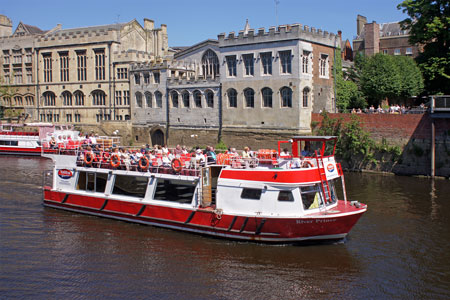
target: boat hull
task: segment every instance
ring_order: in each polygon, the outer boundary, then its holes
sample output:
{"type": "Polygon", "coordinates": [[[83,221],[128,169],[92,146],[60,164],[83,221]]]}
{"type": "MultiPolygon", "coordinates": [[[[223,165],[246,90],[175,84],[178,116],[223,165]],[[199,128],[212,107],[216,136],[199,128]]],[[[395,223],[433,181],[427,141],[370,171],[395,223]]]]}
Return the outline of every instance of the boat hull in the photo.
{"type": "Polygon", "coordinates": [[[44,206],[98,216],[149,225],[185,231],[200,234],[231,239],[275,243],[292,243],[313,240],[336,240],[344,238],[366,210],[365,206],[357,208],[344,201],[339,201],[338,206],[330,212],[300,217],[278,217],[233,215],[221,214],[214,210],[187,208],[177,208],[146,203],[130,202],[113,199],[74,194],[52,190],[47,187],[44,191],[44,206]]]}

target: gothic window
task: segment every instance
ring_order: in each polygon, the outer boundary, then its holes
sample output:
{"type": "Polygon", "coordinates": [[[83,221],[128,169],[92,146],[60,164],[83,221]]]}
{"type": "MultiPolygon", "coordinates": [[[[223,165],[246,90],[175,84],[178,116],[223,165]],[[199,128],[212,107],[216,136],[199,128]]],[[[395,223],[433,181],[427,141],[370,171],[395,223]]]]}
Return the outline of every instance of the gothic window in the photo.
{"type": "Polygon", "coordinates": [[[67,82],[65,81],[69,81],[69,56],[68,52],[61,52],[59,53],[60,59],[60,81],[67,82]]]}
{"type": "Polygon", "coordinates": [[[292,107],[292,90],[288,87],[284,87],[280,90],[282,102],[282,107],[292,107]]]}
{"type": "Polygon", "coordinates": [[[122,105],[122,91],[115,91],[115,104],[118,105],[122,105]]]}
{"type": "Polygon", "coordinates": [[[118,68],[117,71],[117,79],[127,79],[128,77],[128,72],[127,68],[118,68]]]}
{"type": "Polygon", "coordinates": [[[291,50],[287,50],[285,51],[281,51],[279,52],[281,68],[281,74],[290,74],[292,73],[292,69],[291,62],[292,61],[291,50]]]}
{"type": "Polygon", "coordinates": [[[68,91],[64,91],[62,94],[63,102],[63,106],[72,106],[72,94],[68,91]]]}
{"type": "Polygon", "coordinates": [[[263,88],[261,92],[262,92],[263,102],[263,107],[268,107],[268,108],[272,107],[272,95],[273,93],[271,89],[269,88],[263,88]]]}
{"type": "Polygon", "coordinates": [[[227,95],[228,95],[229,107],[237,108],[237,91],[234,89],[232,88],[228,90],[227,95]]]}
{"type": "Polygon", "coordinates": [[[246,107],[253,108],[254,106],[254,90],[250,88],[248,88],[244,90],[244,95],[246,103],[246,107]]]}
{"type": "Polygon", "coordinates": [[[55,94],[53,92],[47,91],[43,93],[43,100],[44,106],[54,106],[56,105],[55,100],[55,94]]]}
{"type": "Polygon", "coordinates": [[[27,105],[32,106],[34,105],[34,97],[32,96],[27,96],[25,97],[26,103],[27,105]]]}
{"type": "Polygon", "coordinates": [[[227,74],[229,77],[234,77],[237,75],[236,68],[237,63],[236,62],[236,56],[234,55],[232,56],[226,56],[227,70],[228,71],[227,74]]]}
{"type": "Polygon", "coordinates": [[[196,107],[201,108],[202,106],[201,99],[202,101],[201,96],[201,92],[197,90],[195,91],[194,91],[193,95],[195,106],[196,107]]]}
{"type": "Polygon", "coordinates": [[[129,91],[123,91],[123,97],[124,105],[130,105],[130,98],[129,91]]]}
{"type": "Polygon", "coordinates": [[[309,101],[309,91],[310,91],[308,87],[307,87],[303,89],[303,107],[308,107],[309,101]]]}
{"type": "Polygon", "coordinates": [[[157,91],[153,94],[155,95],[156,107],[158,108],[162,108],[162,93],[158,91],[157,91]]]}
{"type": "Polygon", "coordinates": [[[52,80],[52,60],[51,53],[47,53],[43,54],[43,69],[44,77],[43,75],[44,82],[51,82],[52,80]]]}
{"type": "Polygon", "coordinates": [[[302,73],[305,74],[310,74],[311,72],[311,52],[309,51],[304,50],[303,52],[302,59],[302,73]]]}
{"type": "Polygon", "coordinates": [[[153,107],[152,94],[149,92],[145,92],[146,105],[148,108],[152,108],[153,107]]]}
{"type": "Polygon", "coordinates": [[[178,108],[178,92],[174,91],[173,90],[171,94],[172,102],[172,107],[177,108],[178,108]]]}
{"type": "Polygon", "coordinates": [[[214,106],[214,93],[211,91],[207,91],[205,95],[206,99],[207,105],[209,108],[213,108],[214,106]]]}
{"type": "Polygon", "coordinates": [[[85,103],[84,98],[85,98],[84,94],[80,91],[75,91],[74,93],[75,101],[75,105],[78,106],[84,106],[84,101],[85,103]]]}
{"type": "Polygon", "coordinates": [[[272,53],[270,52],[266,52],[260,54],[262,69],[262,74],[265,75],[271,75],[272,73],[272,53]]]}
{"type": "Polygon", "coordinates": [[[242,55],[244,62],[244,66],[245,70],[244,74],[247,76],[253,76],[254,74],[254,63],[253,54],[245,54],[243,55],[242,55]]]}
{"type": "Polygon", "coordinates": [[[138,92],[136,92],[135,97],[136,103],[136,107],[141,108],[143,107],[142,97],[142,93],[138,92]]]}
{"type": "Polygon", "coordinates": [[[185,91],[186,92],[183,92],[182,96],[183,102],[183,106],[187,108],[190,107],[190,99],[189,92],[185,91]]]}
{"type": "Polygon", "coordinates": [[[212,76],[215,76],[219,74],[219,61],[217,56],[213,50],[209,49],[208,49],[204,54],[202,58],[202,63],[203,73],[206,77],[208,75],[212,76]]]}
{"type": "Polygon", "coordinates": [[[103,91],[99,90],[96,90],[92,92],[92,96],[93,102],[91,103],[95,106],[104,106],[106,103],[106,95],[103,91]]]}
{"type": "Polygon", "coordinates": [[[104,80],[105,78],[105,50],[103,49],[96,49],[98,50],[94,50],[95,56],[95,79],[98,80],[104,80]]]}
{"type": "Polygon", "coordinates": [[[328,77],[328,55],[325,54],[321,54],[319,61],[319,76],[322,77],[328,77]]]}

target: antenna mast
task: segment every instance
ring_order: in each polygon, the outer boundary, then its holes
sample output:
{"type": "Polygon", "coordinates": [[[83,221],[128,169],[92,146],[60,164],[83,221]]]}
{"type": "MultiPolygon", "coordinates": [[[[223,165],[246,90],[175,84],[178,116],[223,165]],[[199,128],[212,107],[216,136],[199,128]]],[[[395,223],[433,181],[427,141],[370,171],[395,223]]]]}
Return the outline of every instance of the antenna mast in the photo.
{"type": "Polygon", "coordinates": [[[280,0],[274,0],[275,4],[276,12],[276,26],[278,26],[278,5],[280,2],[280,0]]]}

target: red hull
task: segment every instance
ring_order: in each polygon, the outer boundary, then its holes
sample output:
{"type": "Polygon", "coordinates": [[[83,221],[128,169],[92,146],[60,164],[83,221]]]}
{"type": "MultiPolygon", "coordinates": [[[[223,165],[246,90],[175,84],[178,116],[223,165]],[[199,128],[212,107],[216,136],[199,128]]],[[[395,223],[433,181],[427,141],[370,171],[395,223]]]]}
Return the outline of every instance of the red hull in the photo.
{"type": "Polygon", "coordinates": [[[40,156],[41,154],[41,147],[33,148],[13,147],[0,147],[0,154],[6,154],[21,155],[25,155],[40,156]]]}
{"type": "Polygon", "coordinates": [[[269,242],[294,242],[308,240],[320,240],[341,239],[348,233],[365,211],[365,207],[357,208],[340,200],[334,210],[325,215],[317,214],[313,216],[294,218],[247,217],[243,216],[224,215],[220,216],[211,210],[193,209],[185,209],[144,204],[65,193],[51,190],[47,186],[44,190],[44,205],[51,207],[100,216],[145,224],[228,238],[269,242]]]}

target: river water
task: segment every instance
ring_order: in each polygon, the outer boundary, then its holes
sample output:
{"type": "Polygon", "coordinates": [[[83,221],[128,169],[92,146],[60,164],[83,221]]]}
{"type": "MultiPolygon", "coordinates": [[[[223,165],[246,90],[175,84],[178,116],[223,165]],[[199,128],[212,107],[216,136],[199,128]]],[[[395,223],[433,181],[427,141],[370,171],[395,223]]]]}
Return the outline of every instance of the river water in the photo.
{"type": "Polygon", "coordinates": [[[41,158],[0,157],[0,299],[7,299],[225,299],[450,299],[450,184],[448,180],[442,180],[353,173],[346,174],[348,198],[369,204],[368,211],[343,242],[331,244],[294,246],[290,245],[277,246],[229,241],[46,208],[42,207],[42,171],[51,168],[51,162],[41,158]]]}

